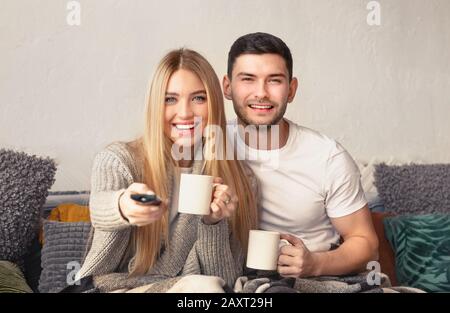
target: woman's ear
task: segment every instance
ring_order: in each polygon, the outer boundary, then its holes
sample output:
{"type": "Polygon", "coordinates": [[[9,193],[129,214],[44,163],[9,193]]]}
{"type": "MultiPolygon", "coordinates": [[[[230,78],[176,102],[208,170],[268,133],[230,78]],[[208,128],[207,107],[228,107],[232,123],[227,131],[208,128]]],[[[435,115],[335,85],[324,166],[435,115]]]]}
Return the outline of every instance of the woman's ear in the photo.
{"type": "Polygon", "coordinates": [[[222,82],[223,86],[223,91],[224,97],[228,100],[232,100],[231,95],[231,83],[229,77],[228,79],[228,75],[225,75],[222,82]]]}

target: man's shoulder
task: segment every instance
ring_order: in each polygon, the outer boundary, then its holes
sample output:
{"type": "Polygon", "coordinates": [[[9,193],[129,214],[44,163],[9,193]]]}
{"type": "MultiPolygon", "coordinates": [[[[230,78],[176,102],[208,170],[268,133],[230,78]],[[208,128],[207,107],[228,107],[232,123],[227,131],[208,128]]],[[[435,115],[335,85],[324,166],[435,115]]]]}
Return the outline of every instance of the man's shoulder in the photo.
{"type": "Polygon", "coordinates": [[[313,156],[319,160],[324,161],[328,168],[339,168],[354,172],[357,164],[351,155],[340,142],[330,137],[315,130],[292,123],[299,133],[298,141],[303,151],[308,151],[308,156],[313,156]]]}
{"type": "Polygon", "coordinates": [[[295,139],[303,145],[307,145],[309,149],[318,150],[323,150],[328,151],[337,150],[341,150],[342,148],[338,141],[318,131],[305,126],[300,125],[292,121],[287,120],[290,126],[290,133],[296,133],[295,139]]]}

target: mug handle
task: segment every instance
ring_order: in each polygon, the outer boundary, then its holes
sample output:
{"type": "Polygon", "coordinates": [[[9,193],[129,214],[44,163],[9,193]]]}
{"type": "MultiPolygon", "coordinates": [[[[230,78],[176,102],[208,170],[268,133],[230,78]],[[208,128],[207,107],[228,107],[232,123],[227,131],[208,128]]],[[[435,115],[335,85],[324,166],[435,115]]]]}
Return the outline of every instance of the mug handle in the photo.
{"type": "Polygon", "coordinates": [[[281,239],[279,243],[279,249],[280,249],[284,246],[288,245],[292,245],[290,242],[285,239],[281,239]]]}

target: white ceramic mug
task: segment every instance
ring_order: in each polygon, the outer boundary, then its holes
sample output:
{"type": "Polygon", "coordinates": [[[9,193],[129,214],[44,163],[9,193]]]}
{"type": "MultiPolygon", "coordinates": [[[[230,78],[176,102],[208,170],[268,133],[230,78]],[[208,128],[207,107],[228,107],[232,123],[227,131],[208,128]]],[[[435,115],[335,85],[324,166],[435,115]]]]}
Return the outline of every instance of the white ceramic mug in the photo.
{"type": "Polygon", "coordinates": [[[178,207],[178,212],[183,213],[199,215],[210,215],[210,205],[212,200],[213,182],[214,176],[191,174],[181,174],[178,207]]]}
{"type": "Polygon", "coordinates": [[[279,249],[283,246],[289,243],[285,240],[280,240],[280,233],[278,232],[261,230],[250,230],[249,235],[249,239],[247,257],[247,267],[254,269],[265,270],[276,270],[278,261],[279,253],[279,249]]]}

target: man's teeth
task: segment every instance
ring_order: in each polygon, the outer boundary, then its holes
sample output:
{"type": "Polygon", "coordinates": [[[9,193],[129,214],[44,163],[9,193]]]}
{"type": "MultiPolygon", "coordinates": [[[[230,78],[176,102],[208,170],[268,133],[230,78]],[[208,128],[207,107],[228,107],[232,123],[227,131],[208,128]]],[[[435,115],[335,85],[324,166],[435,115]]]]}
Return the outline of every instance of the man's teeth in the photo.
{"type": "Polygon", "coordinates": [[[187,124],[185,124],[181,125],[183,124],[181,124],[175,125],[176,128],[180,130],[188,130],[194,128],[194,124],[185,125],[187,124]]]}
{"type": "Polygon", "coordinates": [[[270,105],[259,105],[253,104],[249,106],[254,109],[270,109],[274,107],[270,105]]]}

